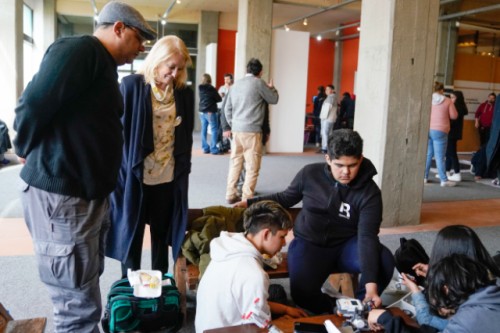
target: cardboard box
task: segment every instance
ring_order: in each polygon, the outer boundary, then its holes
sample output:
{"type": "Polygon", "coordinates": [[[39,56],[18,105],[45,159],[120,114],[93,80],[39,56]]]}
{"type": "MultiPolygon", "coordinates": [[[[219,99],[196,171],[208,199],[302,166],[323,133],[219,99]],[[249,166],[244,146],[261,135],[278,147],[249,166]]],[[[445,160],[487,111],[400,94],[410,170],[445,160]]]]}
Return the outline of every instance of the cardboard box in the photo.
{"type": "Polygon", "coordinates": [[[44,333],[46,324],[46,318],[43,317],[37,318],[18,320],[14,320],[0,302],[0,333],[44,333]]]}

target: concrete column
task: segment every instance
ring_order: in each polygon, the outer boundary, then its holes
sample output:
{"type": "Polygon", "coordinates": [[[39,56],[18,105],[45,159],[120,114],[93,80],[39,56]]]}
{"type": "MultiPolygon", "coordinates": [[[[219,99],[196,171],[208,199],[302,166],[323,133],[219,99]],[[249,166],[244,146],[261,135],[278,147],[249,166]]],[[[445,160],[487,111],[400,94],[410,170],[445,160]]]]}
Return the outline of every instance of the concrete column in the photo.
{"type": "Polygon", "coordinates": [[[198,26],[198,43],[197,48],[198,52],[196,60],[196,74],[195,85],[192,87],[195,91],[195,109],[196,113],[195,118],[195,130],[200,130],[200,123],[198,115],[199,105],[199,97],[198,86],[201,81],[201,76],[205,73],[206,63],[206,46],[211,43],[218,43],[219,12],[202,11],[200,22],[198,26]]]}
{"type": "Polygon", "coordinates": [[[436,46],[439,5],[439,0],[408,1],[404,0],[362,1],[361,26],[357,83],[357,97],[355,117],[355,130],[359,131],[364,140],[364,155],[373,162],[378,171],[378,175],[375,179],[382,190],[384,208],[383,226],[413,225],[419,223],[423,188],[423,179],[426,155],[436,46]]]}
{"type": "Polygon", "coordinates": [[[269,79],[271,52],[272,26],[272,16],[273,2],[268,0],[239,0],[238,15],[238,28],[236,46],[235,79],[236,80],[244,76],[246,72],[246,65],[251,58],[258,58],[263,65],[263,74],[262,78],[266,81],[269,79]]]}
{"type": "Polygon", "coordinates": [[[23,0],[0,0],[0,61],[3,69],[0,78],[0,117],[8,126],[12,132],[13,123],[15,116],[14,112],[15,106],[23,88],[23,0]]]}
{"type": "Polygon", "coordinates": [[[56,37],[57,30],[57,26],[56,7],[55,0],[43,0],[43,24],[44,30],[43,28],[44,33],[43,38],[43,50],[47,50],[48,47],[55,41],[56,37]]]}
{"type": "Polygon", "coordinates": [[[341,88],[340,86],[342,70],[342,59],[343,45],[343,41],[337,40],[335,42],[334,59],[334,63],[333,84],[337,93],[337,98],[340,98],[339,95],[341,88]]]}

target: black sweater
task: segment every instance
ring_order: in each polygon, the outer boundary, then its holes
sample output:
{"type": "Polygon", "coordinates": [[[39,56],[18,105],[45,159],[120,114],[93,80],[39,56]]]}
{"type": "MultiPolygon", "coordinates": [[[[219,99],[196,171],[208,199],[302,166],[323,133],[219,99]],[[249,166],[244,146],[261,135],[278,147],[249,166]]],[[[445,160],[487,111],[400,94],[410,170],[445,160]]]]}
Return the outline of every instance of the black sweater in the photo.
{"type": "Polygon", "coordinates": [[[287,209],[302,201],[302,208],[296,219],[294,227],[294,235],[321,247],[331,247],[339,245],[357,235],[359,247],[361,272],[366,278],[368,282],[376,282],[379,266],[379,255],[372,255],[379,252],[380,243],[378,235],[382,218],[382,203],[381,192],[372,178],[377,172],[371,161],[364,157],[357,177],[347,185],[342,185],[335,180],[328,165],[324,163],[319,163],[307,165],[299,172],[286,190],[272,195],[258,197],[248,200],[248,204],[262,200],[275,200],[287,209]],[[347,212],[345,207],[350,207],[347,212]]]}
{"type": "Polygon", "coordinates": [[[200,84],[199,87],[199,99],[200,97],[199,106],[199,111],[204,113],[211,112],[216,113],[218,110],[217,106],[217,102],[221,102],[222,99],[218,92],[212,85],[208,84],[200,84]]]}
{"type": "Polygon", "coordinates": [[[15,128],[18,133],[14,142],[18,156],[26,158],[26,163],[21,172],[22,179],[30,185],[49,192],[89,199],[102,198],[106,196],[114,189],[120,164],[123,139],[120,118],[123,112],[123,102],[118,85],[117,66],[112,56],[96,37],[88,36],[81,36],[59,39],[48,48],[41,63],[39,72],[35,75],[20,98],[16,111],[15,128]]]}

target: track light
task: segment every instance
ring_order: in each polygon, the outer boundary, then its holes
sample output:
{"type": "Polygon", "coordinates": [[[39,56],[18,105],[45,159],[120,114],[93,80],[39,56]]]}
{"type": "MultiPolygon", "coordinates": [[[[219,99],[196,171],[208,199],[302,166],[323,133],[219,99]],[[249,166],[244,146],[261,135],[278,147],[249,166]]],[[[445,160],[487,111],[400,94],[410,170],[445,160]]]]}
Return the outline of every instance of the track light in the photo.
{"type": "Polygon", "coordinates": [[[357,31],[360,31],[361,29],[359,25],[357,28],[357,31]]]}
{"type": "Polygon", "coordinates": [[[307,26],[308,25],[308,21],[307,18],[304,18],[303,23],[304,26],[307,26]]]}
{"type": "Polygon", "coordinates": [[[166,25],[167,21],[166,22],[166,18],[163,17],[161,20],[161,24],[164,25],[166,25]]]}
{"type": "Polygon", "coordinates": [[[287,30],[287,33],[290,29],[286,24],[284,26],[286,32],[287,30]]]}
{"type": "Polygon", "coordinates": [[[317,41],[321,41],[322,40],[322,36],[320,35],[319,35],[316,37],[317,41]]]}

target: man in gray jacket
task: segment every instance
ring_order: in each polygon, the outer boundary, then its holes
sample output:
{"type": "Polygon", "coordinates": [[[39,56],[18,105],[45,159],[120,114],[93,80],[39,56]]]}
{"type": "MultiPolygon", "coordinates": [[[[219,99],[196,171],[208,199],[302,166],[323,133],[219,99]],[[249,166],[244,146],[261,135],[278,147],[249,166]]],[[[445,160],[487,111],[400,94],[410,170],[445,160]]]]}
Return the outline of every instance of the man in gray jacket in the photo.
{"type": "Polygon", "coordinates": [[[232,135],[231,154],[226,193],[226,200],[230,205],[241,200],[237,194],[237,184],[244,162],[246,169],[246,176],[242,191],[242,199],[252,198],[253,196],[260,168],[262,153],[262,126],[266,109],[266,104],[277,104],[279,96],[271,81],[267,83],[261,79],[262,73],[262,64],[257,58],[251,58],[247,65],[247,73],[245,77],[237,81],[230,90],[224,105],[224,112],[231,131],[223,132],[226,137],[232,135]]]}

